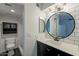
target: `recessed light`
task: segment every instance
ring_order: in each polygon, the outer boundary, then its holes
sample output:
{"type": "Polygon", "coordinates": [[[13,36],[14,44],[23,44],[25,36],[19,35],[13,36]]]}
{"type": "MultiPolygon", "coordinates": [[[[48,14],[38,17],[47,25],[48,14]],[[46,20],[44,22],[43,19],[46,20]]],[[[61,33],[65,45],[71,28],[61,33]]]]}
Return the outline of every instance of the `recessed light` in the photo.
{"type": "Polygon", "coordinates": [[[12,9],[10,11],[14,13],[16,11],[12,9]]]}

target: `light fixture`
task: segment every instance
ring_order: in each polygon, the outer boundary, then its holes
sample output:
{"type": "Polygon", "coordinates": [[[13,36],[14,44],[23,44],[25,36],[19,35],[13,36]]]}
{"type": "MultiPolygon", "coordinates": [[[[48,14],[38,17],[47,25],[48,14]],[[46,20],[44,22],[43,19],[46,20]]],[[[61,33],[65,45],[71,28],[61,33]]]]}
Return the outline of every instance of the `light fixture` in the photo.
{"type": "Polygon", "coordinates": [[[12,9],[10,11],[14,13],[16,11],[12,9]]]}

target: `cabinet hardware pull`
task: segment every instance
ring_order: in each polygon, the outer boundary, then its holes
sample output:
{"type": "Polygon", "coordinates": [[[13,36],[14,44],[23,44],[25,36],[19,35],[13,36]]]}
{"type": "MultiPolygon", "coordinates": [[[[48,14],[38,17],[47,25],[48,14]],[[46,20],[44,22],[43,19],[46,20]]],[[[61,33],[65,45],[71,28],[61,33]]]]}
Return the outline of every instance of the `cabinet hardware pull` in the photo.
{"type": "Polygon", "coordinates": [[[47,51],[50,51],[49,47],[48,49],[47,47],[47,51]]]}

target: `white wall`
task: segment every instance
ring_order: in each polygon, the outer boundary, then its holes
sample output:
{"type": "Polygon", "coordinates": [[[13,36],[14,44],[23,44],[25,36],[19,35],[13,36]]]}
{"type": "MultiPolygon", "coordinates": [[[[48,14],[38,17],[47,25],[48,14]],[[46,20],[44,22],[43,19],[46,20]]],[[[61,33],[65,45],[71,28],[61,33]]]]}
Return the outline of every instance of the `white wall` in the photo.
{"type": "Polygon", "coordinates": [[[29,56],[37,55],[37,51],[36,42],[36,36],[38,36],[38,31],[39,33],[38,27],[39,29],[38,25],[39,23],[38,22],[40,13],[41,13],[40,9],[36,7],[36,4],[30,3],[26,4],[25,5],[25,13],[24,26],[24,55],[29,56]]]}
{"type": "Polygon", "coordinates": [[[7,16],[4,16],[0,15],[0,52],[4,52],[5,50],[5,39],[8,38],[13,38],[11,37],[16,38],[18,38],[17,42],[17,46],[21,45],[20,44],[22,31],[21,33],[22,27],[21,29],[22,26],[20,25],[22,25],[20,20],[19,22],[19,18],[16,18],[5,15],[7,16]],[[6,22],[17,23],[18,25],[18,33],[16,34],[7,34],[3,35],[2,32],[2,22],[6,22]]]}

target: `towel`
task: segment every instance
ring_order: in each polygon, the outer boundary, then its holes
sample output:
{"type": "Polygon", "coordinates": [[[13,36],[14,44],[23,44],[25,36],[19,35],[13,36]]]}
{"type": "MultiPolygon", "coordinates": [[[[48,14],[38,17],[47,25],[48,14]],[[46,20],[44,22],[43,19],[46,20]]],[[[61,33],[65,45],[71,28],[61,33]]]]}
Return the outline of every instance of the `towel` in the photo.
{"type": "Polygon", "coordinates": [[[6,46],[6,49],[11,49],[15,47],[16,45],[16,39],[14,38],[7,38],[5,42],[6,46]]]}
{"type": "Polygon", "coordinates": [[[15,44],[13,43],[11,44],[7,44],[6,47],[8,49],[14,48],[15,46],[15,44]]]}

